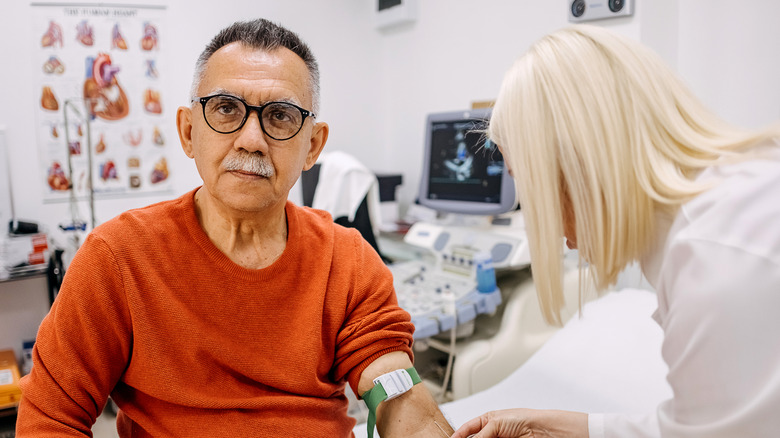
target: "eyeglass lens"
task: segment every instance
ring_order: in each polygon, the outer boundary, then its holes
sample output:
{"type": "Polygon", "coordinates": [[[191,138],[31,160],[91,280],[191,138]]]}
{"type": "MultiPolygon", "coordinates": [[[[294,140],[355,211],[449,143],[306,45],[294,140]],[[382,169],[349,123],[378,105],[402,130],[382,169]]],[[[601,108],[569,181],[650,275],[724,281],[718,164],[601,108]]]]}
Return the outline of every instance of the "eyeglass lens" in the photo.
{"type": "MultiPolygon", "coordinates": [[[[204,112],[207,123],[215,130],[222,133],[229,133],[240,129],[247,116],[247,108],[244,102],[234,97],[220,95],[209,99],[204,108],[204,112]]],[[[261,114],[262,126],[267,135],[275,139],[286,139],[292,137],[301,129],[303,117],[299,109],[293,105],[282,102],[274,102],[262,108],[261,114]]]]}

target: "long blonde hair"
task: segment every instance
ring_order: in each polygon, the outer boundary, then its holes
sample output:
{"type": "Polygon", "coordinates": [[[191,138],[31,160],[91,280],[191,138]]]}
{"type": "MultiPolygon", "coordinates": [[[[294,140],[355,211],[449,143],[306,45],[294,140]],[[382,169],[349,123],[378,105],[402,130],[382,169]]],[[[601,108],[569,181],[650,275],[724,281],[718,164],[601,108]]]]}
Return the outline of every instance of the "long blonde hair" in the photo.
{"type": "Polygon", "coordinates": [[[489,137],[501,147],[515,178],[518,196],[525,218],[531,255],[533,275],[545,319],[549,322],[560,324],[560,310],[564,304],[562,287],[563,233],[562,207],[567,197],[574,214],[580,257],[589,263],[593,282],[600,291],[615,283],[619,272],[642,255],[655,240],[655,212],[660,210],[675,211],[680,205],[708,188],[694,180],[699,171],[724,156],[738,156],[738,151],[779,134],[776,129],[750,132],[729,126],[704,107],[657,55],[644,46],[599,27],[576,25],[548,35],[532,46],[515,64],[505,76],[488,131],[489,137]]]}

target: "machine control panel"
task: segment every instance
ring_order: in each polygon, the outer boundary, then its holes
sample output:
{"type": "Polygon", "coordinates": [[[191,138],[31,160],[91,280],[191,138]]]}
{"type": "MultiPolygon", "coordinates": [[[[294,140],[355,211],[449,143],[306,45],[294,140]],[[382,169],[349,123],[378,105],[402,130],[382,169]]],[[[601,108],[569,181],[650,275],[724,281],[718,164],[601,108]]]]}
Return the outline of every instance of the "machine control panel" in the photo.
{"type": "Polygon", "coordinates": [[[432,263],[423,261],[411,261],[390,265],[394,278],[394,285],[400,306],[410,313],[415,328],[414,339],[427,338],[452,329],[473,320],[480,314],[494,312],[501,303],[501,294],[494,281],[492,290],[485,292],[479,290],[476,275],[478,267],[473,258],[467,256],[451,254],[446,257],[442,256],[439,266],[432,263]]]}
{"type": "Polygon", "coordinates": [[[404,239],[406,243],[427,249],[438,254],[452,254],[457,247],[467,247],[489,252],[492,257],[495,268],[499,270],[504,269],[519,269],[530,265],[530,255],[524,228],[501,226],[495,226],[480,228],[464,226],[457,226],[441,225],[423,222],[418,222],[413,225],[407,233],[404,239]]]}

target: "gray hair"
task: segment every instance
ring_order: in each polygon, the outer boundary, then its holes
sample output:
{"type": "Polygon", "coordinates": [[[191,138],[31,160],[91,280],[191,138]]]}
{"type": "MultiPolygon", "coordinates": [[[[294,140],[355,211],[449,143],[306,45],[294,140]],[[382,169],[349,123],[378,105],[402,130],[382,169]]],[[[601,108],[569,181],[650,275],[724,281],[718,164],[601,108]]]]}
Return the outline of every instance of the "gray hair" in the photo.
{"type": "Polygon", "coordinates": [[[310,81],[310,89],[312,96],[312,110],[316,115],[319,111],[320,95],[319,70],[317,62],[311,50],[300,38],[297,34],[279,25],[264,19],[257,19],[252,21],[236,22],[220,31],[205,48],[198,58],[196,63],[192,86],[190,91],[191,99],[195,99],[198,87],[203,77],[208,60],[219,49],[233,42],[240,42],[252,48],[267,51],[272,51],[280,47],[287,48],[300,57],[308,68],[310,81]]]}

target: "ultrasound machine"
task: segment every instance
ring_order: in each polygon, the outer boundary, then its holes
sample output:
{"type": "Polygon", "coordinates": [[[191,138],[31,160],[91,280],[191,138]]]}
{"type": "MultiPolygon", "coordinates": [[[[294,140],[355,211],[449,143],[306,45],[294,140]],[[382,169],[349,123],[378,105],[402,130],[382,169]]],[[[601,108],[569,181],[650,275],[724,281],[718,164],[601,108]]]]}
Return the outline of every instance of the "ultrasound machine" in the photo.
{"type": "Polygon", "coordinates": [[[418,199],[418,203],[439,213],[437,221],[415,223],[404,236],[405,243],[424,250],[430,257],[391,265],[399,304],[410,313],[415,327],[415,340],[421,340],[446,333],[459,338],[471,335],[474,329],[473,321],[479,314],[493,314],[502,301],[502,295],[496,281],[496,272],[525,268],[531,263],[521,214],[516,208],[514,185],[498,147],[487,138],[485,131],[490,115],[490,109],[472,110],[430,114],[427,119],[424,154],[424,163],[418,199]]]}

